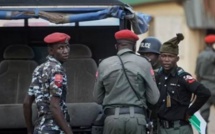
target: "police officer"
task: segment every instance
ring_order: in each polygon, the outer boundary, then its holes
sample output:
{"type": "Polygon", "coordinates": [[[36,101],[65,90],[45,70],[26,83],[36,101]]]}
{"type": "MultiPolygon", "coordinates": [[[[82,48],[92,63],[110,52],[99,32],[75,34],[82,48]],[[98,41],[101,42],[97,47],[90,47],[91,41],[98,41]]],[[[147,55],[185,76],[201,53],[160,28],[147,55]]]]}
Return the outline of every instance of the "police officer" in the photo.
{"type": "MultiPolygon", "coordinates": [[[[159,62],[159,58],[160,52],[161,43],[157,38],[153,37],[148,37],[144,39],[143,39],[140,45],[138,52],[140,55],[148,59],[148,60],[151,64],[156,74],[160,66],[159,62]]],[[[153,130],[153,134],[157,134],[158,132],[159,123],[157,119],[157,116],[155,107],[154,107],[147,111],[147,121],[149,126],[148,126],[147,130],[150,134],[153,130]]]]}
{"type": "Polygon", "coordinates": [[[161,47],[160,53],[161,67],[158,72],[156,77],[156,81],[161,95],[158,105],[159,107],[158,116],[160,120],[161,127],[160,128],[160,134],[192,134],[193,132],[188,120],[196,111],[200,109],[203,104],[207,101],[210,96],[210,91],[205,87],[194,79],[190,74],[186,72],[181,68],[176,65],[179,59],[178,54],[179,48],[178,50],[178,45],[180,41],[184,39],[183,34],[177,34],[177,36],[164,43],[161,47]],[[190,107],[190,100],[193,92],[197,97],[194,103],[190,107]]]}
{"type": "Polygon", "coordinates": [[[145,57],[149,58],[148,59],[151,63],[154,70],[157,71],[158,68],[160,67],[159,60],[160,51],[161,43],[157,38],[153,37],[148,37],[143,40],[142,41],[139,48],[138,52],[141,56],[145,57]]]}
{"type": "Polygon", "coordinates": [[[152,104],[154,104],[158,101],[159,97],[159,92],[156,86],[155,80],[153,75],[154,73],[150,64],[146,59],[134,54],[136,41],[138,40],[138,36],[129,30],[122,30],[115,33],[116,44],[116,48],[118,51],[117,56],[113,56],[103,60],[99,65],[97,75],[97,79],[94,90],[94,96],[97,102],[103,105],[105,115],[107,116],[104,123],[104,134],[141,134],[145,133],[145,127],[146,123],[145,116],[145,109],[147,109],[146,101],[152,104]]]}
{"type": "Polygon", "coordinates": [[[69,124],[70,117],[69,117],[67,108],[65,104],[66,97],[67,83],[67,79],[64,68],[63,69],[62,63],[68,59],[70,49],[69,42],[70,36],[64,33],[55,32],[46,36],[44,40],[48,45],[48,50],[49,54],[47,57],[47,61],[39,66],[34,70],[32,78],[32,82],[30,86],[27,94],[25,98],[23,106],[25,119],[27,127],[28,134],[67,134],[73,134],[69,124]],[[37,120],[36,118],[35,126],[32,125],[32,103],[35,101],[37,109],[38,115],[37,120]]]}
{"type": "Polygon", "coordinates": [[[197,78],[200,82],[201,83],[208,88],[209,88],[212,94],[212,95],[205,105],[200,109],[201,113],[201,114],[206,121],[207,122],[209,122],[210,109],[211,105],[215,105],[215,35],[209,35],[205,37],[205,41],[207,45],[204,51],[202,51],[199,55],[197,59],[196,68],[196,74],[197,78]]]}

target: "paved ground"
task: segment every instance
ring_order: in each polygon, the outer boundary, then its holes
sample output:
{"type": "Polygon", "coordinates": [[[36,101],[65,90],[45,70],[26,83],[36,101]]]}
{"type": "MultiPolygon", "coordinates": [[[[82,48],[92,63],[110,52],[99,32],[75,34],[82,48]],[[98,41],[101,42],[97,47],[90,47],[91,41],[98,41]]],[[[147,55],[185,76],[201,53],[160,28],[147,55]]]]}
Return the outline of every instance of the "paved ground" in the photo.
{"type": "MultiPolygon", "coordinates": [[[[207,129],[209,129],[208,134],[215,134],[215,108],[213,107],[211,107],[210,117],[209,121],[210,120],[209,124],[209,128],[207,129]]],[[[195,131],[194,129],[194,134],[199,134],[195,131]]]]}

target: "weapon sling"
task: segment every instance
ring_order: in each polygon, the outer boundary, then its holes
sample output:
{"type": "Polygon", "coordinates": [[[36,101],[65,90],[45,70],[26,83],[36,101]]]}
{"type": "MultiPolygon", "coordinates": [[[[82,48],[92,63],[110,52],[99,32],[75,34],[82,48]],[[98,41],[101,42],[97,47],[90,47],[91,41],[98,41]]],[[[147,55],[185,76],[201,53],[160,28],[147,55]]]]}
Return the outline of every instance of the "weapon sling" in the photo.
{"type": "Polygon", "coordinates": [[[130,86],[133,91],[138,99],[139,100],[141,100],[141,96],[139,96],[139,95],[134,88],[131,83],[127,75],[123,62],[120,56],[118,55],[117,55],[120,60],[122,67],[123,71],[130,86]]]}
{"type": "MultiPolygon", "coordinates": [[[[118,55],[117,55],[120,60],[122,67],[123,71],[130,86],[133,91],[138,99],[139,100],[141,101],[141,97],[136,91],[132,85],[127,75],[123,62],[120,56],[118,55]]],[[[153,129],[151,128],[148,128],[152,130],[149,130],[149,134],[153,134],[153,129]]],[[[149,127],[149,125],[147,126],[145,127],[149,127]]],[[[150,127],[151,126],[152,125],[151,123],[150,127]]],[[[147,122],[147,124],[148,124],[148,123],[147,122]]]]}

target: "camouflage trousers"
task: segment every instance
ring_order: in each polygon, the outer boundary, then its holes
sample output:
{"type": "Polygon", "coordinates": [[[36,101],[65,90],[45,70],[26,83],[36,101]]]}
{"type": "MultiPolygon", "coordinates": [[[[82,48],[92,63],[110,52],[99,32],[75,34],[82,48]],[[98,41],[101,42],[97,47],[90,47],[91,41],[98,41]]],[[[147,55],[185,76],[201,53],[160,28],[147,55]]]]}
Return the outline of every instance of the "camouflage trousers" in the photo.
{"type": "Polygon", "coordinates": [[[35,126],[34,133],[32,134],[65,134],[54,121],[53,119],[48,119],[48,120],[44,118],[35,126]]]}
{"type": "Polygon", "coordinates": [[[146,134],[146,129],[145,127],[146,123],[145,116],[140,114],[132,114],[134,115],[126,114],[118,115],[114,114],[116,115],[111,115],[106,117],[104,124],[104,129],[103,134],[146,134]]]}

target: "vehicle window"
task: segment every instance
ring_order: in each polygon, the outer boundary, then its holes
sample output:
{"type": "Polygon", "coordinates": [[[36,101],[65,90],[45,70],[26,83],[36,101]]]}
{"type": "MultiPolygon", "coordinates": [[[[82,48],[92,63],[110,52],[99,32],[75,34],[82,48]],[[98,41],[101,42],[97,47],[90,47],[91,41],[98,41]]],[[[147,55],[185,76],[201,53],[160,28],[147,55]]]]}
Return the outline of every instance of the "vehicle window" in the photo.
{"type": "Polygon", "coordinates": [[[99,20],[95,21],[91,21],[81,22],[78,24],[81,26],[119,26],[119,22],[120,24],[119,19],[115,18],[108,18],[106,19],[99,20]]]}
{"type": "Polygon", "coordinates": [[[23,19],[21,20],[0,20],[0,27],[24,27],[24,20],[23,19]]]}

